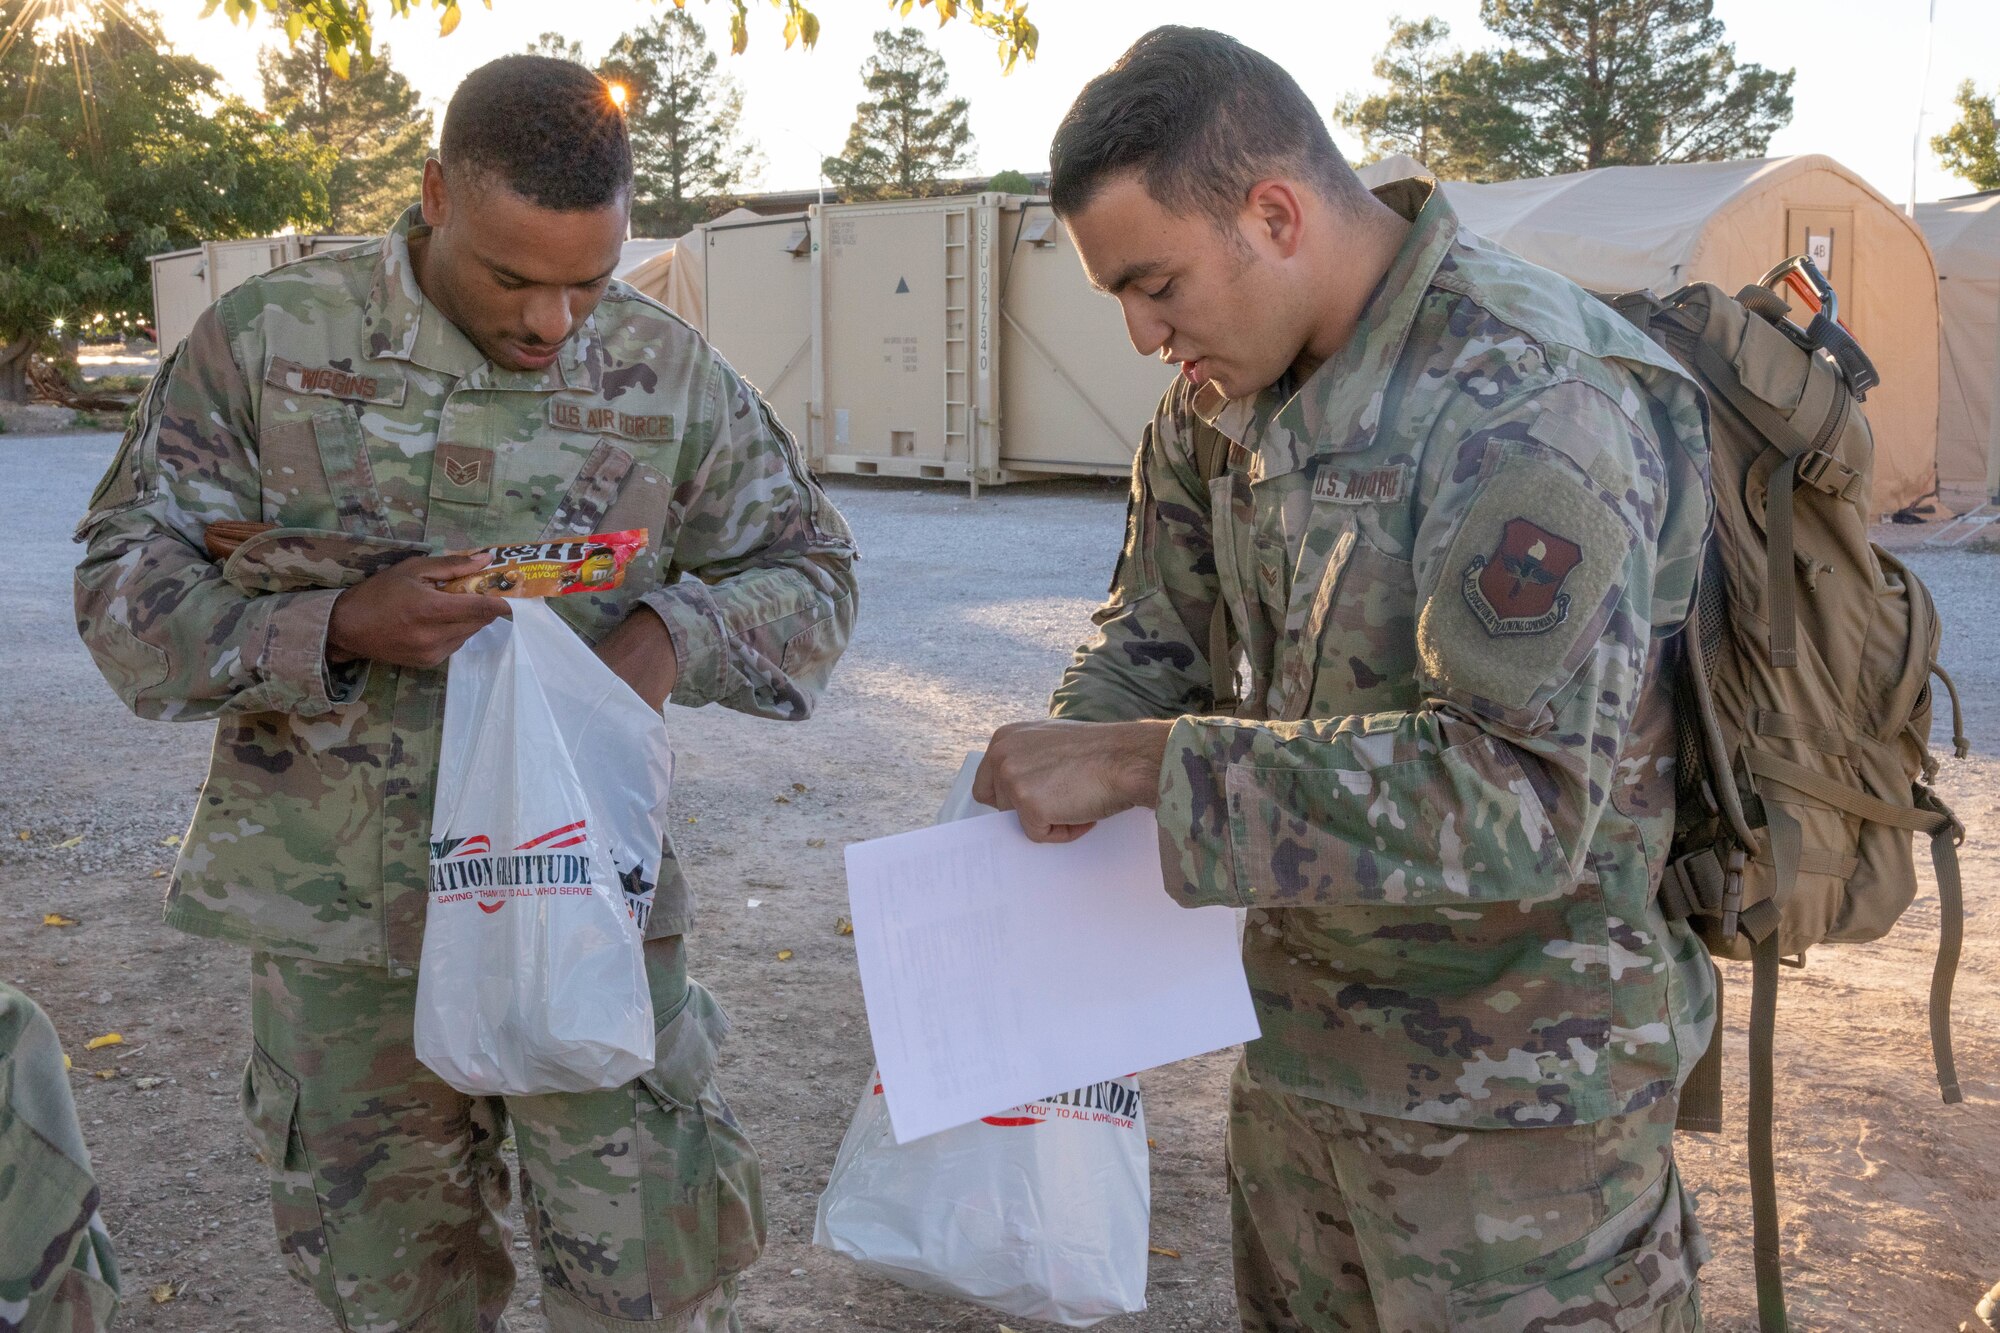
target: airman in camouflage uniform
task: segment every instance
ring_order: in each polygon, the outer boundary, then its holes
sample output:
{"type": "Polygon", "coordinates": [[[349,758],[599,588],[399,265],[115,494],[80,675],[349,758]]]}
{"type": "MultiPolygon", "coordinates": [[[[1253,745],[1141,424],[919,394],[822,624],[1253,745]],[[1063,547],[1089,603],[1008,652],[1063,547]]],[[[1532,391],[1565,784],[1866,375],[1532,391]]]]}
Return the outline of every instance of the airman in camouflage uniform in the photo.
{"type": "MultiPolygon", "coordinates": [[[[1245,170],[1252,222],[1230,237],[1199,216],[1174,232],[1144,164],[1065,201],[1064,160],[1090,159],[1092,125],[1105,123],[1199,163],[1203,148],[1135,123],[1154,69],[1224,63],[1229,87],[1251,87],[1268,61],[1217,35],[1167,29],[1149,36],[1080,99],[1056,142],[1053,193],[1094,281],[1121,296],[1139,349],[1194,363],[1167,394],[1136,458],[1129,532],[1108,602],[1052,699],[1055,719],[996,734],[982,782],[1038,836],[1060,838],[1126,804],[1156,805],[1167,890],[1183,904],[1248,908],[1243,958],[1262,1030],[1233,1077],[1228,1144],[1239,1308],[1245,1330],[1682,1330],[1699,1326],[1695,1270],[1706,1252],[1671,1157],[1677,1093],[1713,1025],[1712,973],[1700,944],[1654,902],[1673,822],[1673,726],[1659,655],[1688,608],[1707,519],[1705,422],[1698,392],[1667,357],[1587,293],[1461,229],[1442,193],[1420,178],[1362,195],[1345,167],[1300,168],[1303,146],[1245,170]],[[1341,235],[1326,272],[1356,266],[1345,334],[1270,382],[1234,367],[1231,329],[1254,346],[1267,305],[1229,326],[1174,304],[1173,284],[1203,281],[1172,238],[1219,249],[1224,267],[1309,253],[1313,226],[1341,235]],[[1242,708],[1218,716],[1210,621],[1220,598],[1250,669],[1242,708]]],[[[1264,86],[1247,100],[1266,113],[1284,94],[1264,86]]],[[[1200,115],[1179,92],[1167,115],[1200,115]]]]}
{"type": "Polygon", "coordinates": [[[99,1211],[99,1195],[71,1097],[64,1059],[55,1031],[44,1013],[20,991],[0,982],[0,1333],[94,1333],[107,1327],[118,1305],[119,1276],[109,1236],[99,1211]]]}
{"type": "MultiPolygon", "coordinates": [[[[251,947],[254,1039],[242,1095],[254,1142],[269,1171],[282,1251],[344,1329],[493,1330],[514,1282],[501,1143],[510,1131],[519,1149],[525,1212],[551,1326],[559,1330],[735,1329],[734,1283],[764,1239],[756,1157],[724,1105],[712,1069],[727,1020],[682,960],[690,895],[669,846],[645,934],[658,1037],[656,1068],[629,1086],[600,1093],[500,1099],[461,1095],[414,1059],[412,1029],[446,670],[334,654],[340,600],[437,551],[644,528],[651,542],[616,590],[555,598],[553,609],[599,648],[637,628],[671,641],[673,703],[804,719],[849,636],[855,605],[851,537],[765,403],[696,333],[655,303],[614,281],[575,318],[577,288],[563,280],[548,352],[510,369],[443,313],[420,277],[438,265],[443,232],[414,207],[385,239],[276,270],[224,296],[162,367],[79,532],[89,548],[76,577],[79,628],[109,682],[142,717],[219,721],[212,763],[167,896],[170,925],[251,947]],[[217,565],[203,550],[204,530],[225,519],[275,522],[217,565]]],[[[487,196],[483,205],[565,235],[567,213],[487,196]]],[[[549,78],[549,63],[515,56],[487,97],[549,78]]],[[[500,293],[544,258],[517,248],[497,252],[500,293]]],[[[624,221],[591,212],[614,258],[624,221]]],[[[492,612],[494,601],[426,590],[426,597],[492,612]]]]}

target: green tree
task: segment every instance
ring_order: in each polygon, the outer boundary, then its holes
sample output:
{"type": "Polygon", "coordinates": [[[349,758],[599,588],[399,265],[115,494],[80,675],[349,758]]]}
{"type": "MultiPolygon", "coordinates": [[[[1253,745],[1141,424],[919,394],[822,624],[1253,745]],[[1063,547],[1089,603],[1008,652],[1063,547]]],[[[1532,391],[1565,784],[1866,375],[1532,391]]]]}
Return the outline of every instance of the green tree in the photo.
{"type": "Polygon", "coordinates": [[[1955,100],[1960,113],[1958,121],[1947,132],[1932,139],[1931,145],[1946,169],[1970,182],[1979,190],[2000,189],[2000,125],[1996,125],[1995,97],[1978,95],[1973,81],[1967,80],[1959,86],[1955,100]]]}
{"type": "Polygon", "coordinates": [[[913,197],[932,193],[947,173],[967,169],[972,159],[972,137],[968,121],[969,102],[962,98],[948,98],[949,85],[944,62],[915,28],[879,30],[874,36],[875,52],[861,69],[868,98],[858,105],[855,120],[840,155],[824,159],[823,171],[847,199],[913,197]]]}
{"type": "MultiPolygon", "coordinates": [[[[374,17],[366,0],[210,0],[204,14],[222,10],[232,22],[254,22],[260,13],[276,16],[294,43],[308,30],[320,34],[328,42],[328,58],[336,72],[345,77],[353,61],[365,64],[371,57],[374,17]]],[[[886,0],[889,8],[906,18],[918,7],[934,10],[941,25],[962,17],[970,26],[994,38],[1003,67],[1010,72],[1019,58],[1034,59],[1039,33],[1027,16],[1027,0],[886,0]]],[[[770,0],[770,5],[783,13],[783,38],[788,49],[796,42],[807,50],[815,45],[821,23],[805,0],[770,0]]],[[[384,11],[405,17],[428,10],[438,15],[441,34],[449,36],[463,18],[462,0],[387,0],[384,11]]],[[[749,0],[729,0],[732,53],[743,53],[749,41],[749,0]]],[[[673,0],[676,9],[684,9],[688,0],[673,0]]]]}
{"type": "Polygon", "coordinates": [[[1496,86],[1501,76],[1500,60],[1486,53],[1465,54],[1449,44],[1450,26],[1438,17],[1416,21],[1392,18],[1390,40],[1374,62],[1373,73],[1388,85],[1388,91],[1363,98],[1351,95],[1339,104],[1334,116],[1360,133],[1371,158],[1399,152],[1410,154],[1444,179],[1478,179],[1493,176],[1493,160],[1517,158],[1530,133],[1526,118],[1511,106],[1496,86]]]}
{"type": "Polygon", "coordinates": [[[332,152],[223,93],[214,70],[169,50],[152,15],[133,7],[77,12],[66,25],[16,25],[30,0],[0,0],[0,31],[19,34],[0,54],[0,397],[24,397],[27,354],[67,337],[115,334],[151,322],[149,255],[208,239],[264,234],[286,227],[325,227],[332,152]]]}
{"type": "Polygon", "coordinates": [[[1436,137],[1443,161],[1417,153],[1444,175],[1476,180],[1508,179],[1606,166],[1716,160],[1762,154],[1774,132],[1791,119],[1793,72],[1739,63],[1709,0],[1481,0],[1481,20],[1505,45],[1464,55],[1443,49],[1443,24],[1397,24],[1377,68],[1390,85],[1385,94],[1343,106],[1342,118],[1369,139],[1406,150],[1412,132],[1436,137]]]}
{"type": "Polygon", "coordinates": [[[432,117],[404,76],[392,67],[386,46],[366,69],[353,71],[351,79],[340,79],[327,66],[325,39],[310,33],[298,44],[283,52],[266,47],[259,59],[266,109],[288,129],[304,133],[337,155],[329,185],[332,229],[348,234],[369,235],[385,232],[419,195],[423,165],[431,147],[432,117]]]}
{"type": "Polygon", "coordinates": [[[675,9],[620,37],[597,70],[604,78],[627,88],[626,112],[633,146],[635,181],[633,215],[635,230],[677,237],[708,215],[704,198],[728,194],[754,169],[756,153],[739,132],[743,93],[733,79],[716,75],[717,58],[707,47],[705,30],[687,12],[675,9]]]}

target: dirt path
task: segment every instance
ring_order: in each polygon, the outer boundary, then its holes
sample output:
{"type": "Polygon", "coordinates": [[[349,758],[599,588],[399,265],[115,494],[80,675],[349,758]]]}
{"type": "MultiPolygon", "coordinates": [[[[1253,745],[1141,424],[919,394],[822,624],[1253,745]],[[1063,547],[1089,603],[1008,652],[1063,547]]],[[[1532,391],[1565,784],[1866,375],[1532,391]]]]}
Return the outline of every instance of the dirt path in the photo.
{"type": "MultiPolygon", "coordinates": [[[[790,728],[711,710],[670,714],[681,763],[676,835],[704,898],[691,960],[738,1023],[725,1060],[726,1089],[765,1157],[771,1245],[746,1282],[745,1325],[758,1330],[994,1330],[996,1315],[860,1277],[846,1261],[810,1247],[813,1208],[870,1062],[850,941],[834,929],[845,907],[840,845],[928,821],[961,757],[999,720],[1035,714],[1103,589],[1123,519],[1117,488],[1079,484],[998,493],[972,506],[960,493],[845,484],[834,491],[866,550],[861,628],[818,719],[790,728]]],[[[168,932],[158,921],[158,896],[204,767],[207,727],[140,723],[122,711],[75,642],[68,611],[69,527],[111,451],[106,437],[41,441],[0,439],[5,511],[17,518],[14,568],[0,584],[0,970],[48,1008],[77,1066],[73,1082],[127,1276],[130,1324],[166,1330],[303,1330],[321,1327],[277,1259],[262,1178],[243,1141],[234,1095],[247,1046],[244,954],[168,932]],[[118,1030],[127,1044],[87,1053],[86,1040],[118,1030]],[[50,910],[78,919],[72,928],[41,925],[50,910]]],[[[1957,1024],[1967,1103],[1943,1108],[1931,1083],[1923,1017],[1936,903],[1928,892],[1885,944],[1816,954],[1808,971],[1785,974],[1780,1021],[1782,1186],[1795,1329],[1953,1330],[2000,1270],[2000,954],[1992,934],[2000,894],[2000,561],[1985,556],[1920,556],[1951,628],[1946,649],[1972,711],[1976,759],[1947,765],[1946,793],[1975,832],[1964,863],[1972,913],[1957,1024]]],[[[1228,1055],[1217,1055],[1143,1077],[1154,1155],[1154,1243],[1182,1257],[1153,1259],[1148,1312],[1101,1324],[1106,1331],[1233,1328],[1221,1139],[1228,1055]]],[[[1682,1153],[1718,1255],[1705,1273],[1712,1329],[1754,1329],[1741,1136],[1688,1139],[1682,1153]]],[[[1732,1079],[1743,1071],[1742,1003],[1731,1010],[1732,1079]]],[[[516,1304],[531,1308],[531,1273],[516,1304]]]]}

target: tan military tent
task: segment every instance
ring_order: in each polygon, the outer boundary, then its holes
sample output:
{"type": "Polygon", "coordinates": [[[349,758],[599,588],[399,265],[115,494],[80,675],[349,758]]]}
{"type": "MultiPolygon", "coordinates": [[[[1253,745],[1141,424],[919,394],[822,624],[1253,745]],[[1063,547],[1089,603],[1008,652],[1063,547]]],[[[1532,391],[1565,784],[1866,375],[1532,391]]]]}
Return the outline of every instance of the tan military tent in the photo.
{"type": "Polygon", "coordinates": [[[701,331],[706,317],[700,248],[685,237],[675,240],[637,239],[626,241],[616,277],[646,295],[658,301],[701,331]],[[692,255],[690,262],[680,262],[682,255],[692,255]]]}
{"type": "Polygon", "coordinates": [[[1356,166],[1355,171],[1362,183],[1372,190],[1395,181],[1415,176],[1430,176],[1434,174],[1419,160],[1407,154],[1394,153],[1372,162],[1356,166]]]}
{"type": "Polygon", "coordinates": [[[2000,493],[2000,190],[1917,206],[1916,215],[1935,256],[1939,282],[1940,368],[1938,465],[1941,493],[1958,510],[1973,507],[2000,493]]]}
{"type": "Polygon", "coordinates": [[[707,330],[706,289],[705,227],[714,223],[730,223],[761,217],[750,209],[737,208],[675,240],[634,238],[625,243],[616,277],[663,304],[705,334],[707,330]]]}
{"type": "Polygon", "coordinates": [[[1841,317],[1874,359],[1883,380],[1865,404],[1876,437],[1875,510],[1888,513],[1923,499],[1937,487],[1938,306],[1931,252],[1916,224],[1846,167],[1823,155],[1602,169],[1544,178],[1489,184],[1446,183],[1444,189],[1467,227],[1596,291],[1650,288],[1663,294],[1691,281],[1707,280],[1733,293],[1790,254],[1813,253],[1837,289],[1841,317]]]}

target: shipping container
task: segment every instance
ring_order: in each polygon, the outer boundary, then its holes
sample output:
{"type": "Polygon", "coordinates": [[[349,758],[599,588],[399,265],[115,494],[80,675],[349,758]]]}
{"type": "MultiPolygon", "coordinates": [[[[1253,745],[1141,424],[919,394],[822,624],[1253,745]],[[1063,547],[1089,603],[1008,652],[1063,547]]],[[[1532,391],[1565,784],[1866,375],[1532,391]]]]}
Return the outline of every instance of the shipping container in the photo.
{"type": "Polygon", "coordinates": [[[709,338],[768,398],[822,472],[892,476],[986,485],[1055,474],[1126,476],[1140,435],[1175,370],[1133,352],[1117,304],[1090,288],[1074,249],[1044,200],[997,193],[939,199],[817,206],[804,216],[707,227],[706,306],[709,338]]]}
{"type": "Polygon", "coordinates": [[[187,335],[199,315],[217,299],[247,279],[301,258],[362,243],[373,238],[348,236],[294,235],[204,242],[200,247],[150,256],[156,343],[163,349],[175,348],[187,335]]]}

